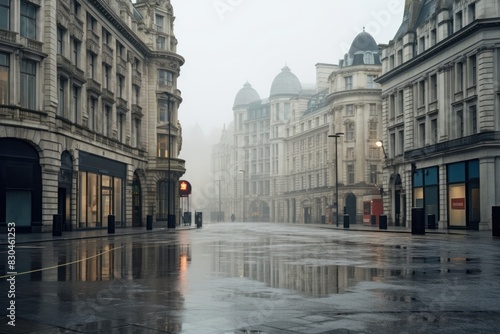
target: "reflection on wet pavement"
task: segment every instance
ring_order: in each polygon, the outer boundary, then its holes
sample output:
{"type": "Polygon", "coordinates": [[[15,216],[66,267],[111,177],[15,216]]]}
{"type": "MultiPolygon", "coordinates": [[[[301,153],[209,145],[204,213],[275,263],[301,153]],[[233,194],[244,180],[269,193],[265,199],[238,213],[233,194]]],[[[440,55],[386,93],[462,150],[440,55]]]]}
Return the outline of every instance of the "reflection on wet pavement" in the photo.
{"type": "MultiPolygon", "coordinates": [[[[60,333],[345,333],[469,333],[497,329],[497,319],[500,314],[500,296],[498,243],[469,241],[466,237],[434,236],[415,238],[408,236],[327,231],[301,226],[262,224],[213,224],[196,231],[180,231],[175,234],[155,234],[41,243],[18,247],[17,258],[21,275],[16,277],[19,332],[60,333]]],[[[5,273],[5,264],[0,261],[0,269],[5,273]]],[[[7,331],[5,324],[0,324],[0,331],[7,331]]],[[[4,278],[0,288],[6,291],[4,278]]]]}

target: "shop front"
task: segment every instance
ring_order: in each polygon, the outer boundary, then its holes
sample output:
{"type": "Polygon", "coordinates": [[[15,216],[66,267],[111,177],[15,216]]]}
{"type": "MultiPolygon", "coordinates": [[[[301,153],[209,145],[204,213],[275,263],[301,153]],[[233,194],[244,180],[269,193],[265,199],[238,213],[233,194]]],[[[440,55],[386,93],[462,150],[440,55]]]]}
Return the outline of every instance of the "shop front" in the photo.
{"type": "Polygon", "coordinates": [[[107,227],[108,215],[115,215],[115,226],[125,226],[124,202],[125,198],[124,193],[127,166],[123,163],[84,152],[80,152],[79,155],[79,219],[78,228],[96,228],[107,227]]]}

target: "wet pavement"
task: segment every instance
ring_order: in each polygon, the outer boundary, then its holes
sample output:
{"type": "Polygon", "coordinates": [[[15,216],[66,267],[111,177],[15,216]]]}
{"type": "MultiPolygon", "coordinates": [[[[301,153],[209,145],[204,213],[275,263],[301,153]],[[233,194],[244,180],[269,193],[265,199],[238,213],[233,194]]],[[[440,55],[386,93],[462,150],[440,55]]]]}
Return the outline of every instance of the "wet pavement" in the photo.
{"type": "Polygon", "coordinates": [[[252,223],[205,224],[201,229],[166,230],[158,229],[151,231],[123,229],[110,236],[101,232],[67,232],[62,238],[46,235],[16,235],[15,270],[18,274],[13,279],[7,274],[9,249],[4,234],[0,248],[0,333],[9,333],[252,333],[500,333],[500,239],[491,237],[491,233],[437,232],[415,237],[403,229],[385,233],[367,228],[344,230],[329,226],[252,223]],[[15,327],[8,325],[15,314],[15,327]],[[13,301],[15,306],[14,314],[9,308],[13,301]]]}

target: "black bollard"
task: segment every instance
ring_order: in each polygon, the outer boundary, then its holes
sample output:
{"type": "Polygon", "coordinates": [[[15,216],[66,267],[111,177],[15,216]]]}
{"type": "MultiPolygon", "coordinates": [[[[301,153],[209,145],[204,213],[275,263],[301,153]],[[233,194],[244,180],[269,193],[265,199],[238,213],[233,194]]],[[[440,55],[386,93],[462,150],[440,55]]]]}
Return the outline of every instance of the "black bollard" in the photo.
{"type": "Polygon", "coordinates": [[[376,225],[376,217],[375,215],[371,215],[370,218],[370,222],[372,226],[376,225]]]}
{"type": "Polygon", "coordinates": [[[387,215],[380,215],[379,218],[379,229],[383,230],[387,230],[387,215]]]}
{"type": "Polygon", "coordinates": [[[53,215],[53,228],[52,235],[55,236],[62,236],[62,215],[60,214],[55,214],[57,215],[53,215]]]}
{"type": "Polygon", "coordinates": [[[115,215],[108,215],[108,234],[114,234],[115,232],[115,215]]]}
{"type": "Polygon", "coordinates": [[[147,215],[147,230],[151,230],[153,229],[152,225],[153,227],[153,216],[151,215],[147,215]]]}
{"type": "Polygon", "coordinates": [[[492,236],[496,237],[500,237],[500,206],[493,206],[492,209],[492,236]]]}
{"type": "Polygon", "coordinates": [[[350,219],[349,214],[344,214],[343,221],[344,228],[349,228],[350,226],[350,219]]]}
{"type": "Polygon", "coordinates": [[[427,219],[428,225],[428,229],[437,229],[436,218],[437,217],[433,214],[429,214],[427,217],[428,221],[427,219]]]}
{"type": "Polygon", "coordinates": [[[417,235],[425,235],[425,220],[424,215],[425,213],[423,208],[412,208],[412,212],[411,233],[417,235]]]}

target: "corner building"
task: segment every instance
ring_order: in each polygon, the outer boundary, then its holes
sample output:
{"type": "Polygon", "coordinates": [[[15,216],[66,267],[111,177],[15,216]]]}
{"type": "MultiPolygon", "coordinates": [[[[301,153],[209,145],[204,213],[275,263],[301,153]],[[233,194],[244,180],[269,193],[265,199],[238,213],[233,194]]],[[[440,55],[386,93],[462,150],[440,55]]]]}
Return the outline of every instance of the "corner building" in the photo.
{"type": "Polygon", "coordinates": [[[51,230],[54,215],[61,214],[64,230],[106,227],[109,215],[115,215],[116,226],[140,226],[145,223],[146,215],[151,215],[159,222],[167,219],[168,212],[179,217],[178,179],[185,172],[184,161],[177,158],[183,142],[177,111],[182,99],[176,84],[184,59],[176,53],[177,41],[173,32],[173,11],[169,0],[158,1],[138,0],[134,5],[130,1],[78,0],[5,0],[0,3],[0,226],[14,221],[18,231],[34,232],[51,230]]]}
{"type": "MultiPolygon", "coordinates": [[[[378,177],[382,169],[381,150],[375,144],[381,136],[382,123],[381,112],[381,87],[374,81],[381,74],[381,64],[377,44],[371,35],[363,31],[354,39],[350,51],[338,65],[320,63],[316,65],[316,83],[309,86],[302,84],[286,65],[273,80],[268,98],[262,100],[250,84],[246,83],[236,96],[233,108],[235,122],[224,133],[212,156],[214,180],[221,179],[223,198],[231,198],[231,207],[225,206],[224,210],[233,209],[237,220],[300,223],[333,223],[337,188],[341,215],[344,207],[351,218],[351,223],[363,223],[363,204],[381,197],[381,186],[378,177]],[[225,163],[218,162],[231,155],[225,152],[233,147],[232,164],[225,159],[225,163]],[[335,147],[333,138],[328,136],[340,132],[346,134],[339,138],[335,147]],[[338,181],[335,174],[335,153],[338,153],[338,181]],[[228,131],[234,131],[234,141],[230,142],[228,131]],[[232,183],[234,187],[223,186],[232,183]]],[[[213,198],[213,208],[219,199],[213,198]]]]}
{"type": "Polygon", "coordinates": [[[497,0],[457,1],[435,0],[416,1],[406,0],[403,23],[394,38],[382,52],[383,74],[378,81],[382,86],[384,134],[383,142],[387,152],[387,158],[384,163],[385,183],[389,193],[384,199],[385,208],[391,220],[401,219],[402,223],[408,225],[411,221],[411,208],[416,207],[424,208],[426,217],[434,217],[440,228],[491,229],[491,215],[492,207],[500,204],[500,148],[498,141],[500,130],[500,47],[500,4],[497,0]]]}

